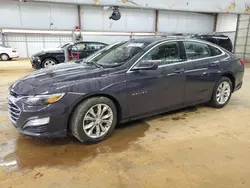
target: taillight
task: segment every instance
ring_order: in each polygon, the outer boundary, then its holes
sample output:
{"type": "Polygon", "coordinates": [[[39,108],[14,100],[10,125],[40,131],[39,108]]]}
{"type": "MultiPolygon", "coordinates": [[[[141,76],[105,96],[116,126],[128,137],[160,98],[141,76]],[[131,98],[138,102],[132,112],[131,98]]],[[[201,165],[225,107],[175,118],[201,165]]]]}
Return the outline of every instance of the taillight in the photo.
{"type": "Polygon", "coordinates": [[[245,62],[242,58],[240,61],[243,66],[245,66],[245,62]]]}

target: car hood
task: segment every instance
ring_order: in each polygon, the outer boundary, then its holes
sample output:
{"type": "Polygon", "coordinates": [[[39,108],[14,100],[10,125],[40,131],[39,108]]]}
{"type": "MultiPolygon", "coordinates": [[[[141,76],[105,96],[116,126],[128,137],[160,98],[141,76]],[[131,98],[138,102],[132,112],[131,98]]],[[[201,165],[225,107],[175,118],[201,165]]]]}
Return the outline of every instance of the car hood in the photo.
{"type": "Polygon", "coordinates": [[[65,63],[53,66],[53,67],[42,69],[29,74],[26,76],[18,80],[12,85],[11,90],[13,92],[20,95],[28,95],[45,94],[59,92],[67,92],[67,86],[71,86],[79,82],[87,82],[89,79],[99,77],[104,75],[102,74],[106,74],[104,69],[93,66],[69,62],[71,63],[65,63]]]}
{"type": "Polygon", "coordinates": [[[59,48],[55,49],[51,49],[43,50],[39,52],[32,55],[32,57],[39,56],[41,56],[45,54],[52,53],[64,53],[63,49],[59,48]]]}
{"type": "Polygon", "coordinates": [[[56,51],[61,51],[63,49],[59,48],[47,48],[40,50],[43,52],[56,51]]]}

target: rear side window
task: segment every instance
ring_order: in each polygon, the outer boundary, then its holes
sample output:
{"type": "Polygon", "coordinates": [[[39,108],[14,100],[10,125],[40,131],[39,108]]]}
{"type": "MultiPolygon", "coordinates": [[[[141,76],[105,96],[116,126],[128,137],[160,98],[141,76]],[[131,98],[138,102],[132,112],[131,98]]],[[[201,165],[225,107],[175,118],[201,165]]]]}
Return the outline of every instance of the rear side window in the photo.
{"type": "Polygon", "coordinates": [[[208,45],[203,43],[195,42],[191,42],[191,41],[189,42],[184,42],[185,52],[186,50],[186,55],[188,60],[192,60],[204,58],[212,56],[208,45]]]}
{"type": "Polygon", "coordinates": [[[96,51],[101,49],[105,47],[106,45],[99,43],[88,43],[86,47],[86,50],[91,50],[96,51]]]}
{"type": "Polygon", "coordinates": [[[222,53],[222,51],[215,47],[209,45],[210,50],[211,54],[211,56],[215,56],[223,54],[222,53]]]}

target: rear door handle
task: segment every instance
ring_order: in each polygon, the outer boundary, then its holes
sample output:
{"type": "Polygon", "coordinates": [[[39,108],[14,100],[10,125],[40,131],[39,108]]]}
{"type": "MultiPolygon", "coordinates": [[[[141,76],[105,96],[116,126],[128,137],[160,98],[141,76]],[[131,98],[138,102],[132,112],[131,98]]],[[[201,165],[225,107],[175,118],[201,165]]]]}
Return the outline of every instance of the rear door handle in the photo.
{"type": "Polygon", "coordinates": [[[215,61],[215,62],[210,63],[210,66],[218,66],[220,62],[219,61],[215,61]]]}
{"type": "Polygon", "coordinates": [[[184,71],[184,69],[177,69],[173,71],[173,73],[180,74],[182,74],[184,71]]]}

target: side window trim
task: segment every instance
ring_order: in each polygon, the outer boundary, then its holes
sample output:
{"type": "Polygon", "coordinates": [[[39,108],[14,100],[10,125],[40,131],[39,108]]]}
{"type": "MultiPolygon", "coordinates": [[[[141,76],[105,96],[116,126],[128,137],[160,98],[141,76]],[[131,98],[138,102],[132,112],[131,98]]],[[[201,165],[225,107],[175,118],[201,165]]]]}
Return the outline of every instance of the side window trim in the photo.
{"type": "MultiPolygon", "coordinates": [[[[221,49],[214,45],[212,45],[206,42],[207,41],[202,42],[204,41],[200,42],[202,41],[191,40],[187,40],[190,41],[197,42],[208,45],[217,49],[221,51],[222,53],[218,55],[214,56],[201,58],[192,60],[185,59],[187,60],[182,62],[185,63],[186,63],[202,60],[209,59],[219,57],[225,55],[225,52],[221,50],[221,49]]],[[[181,41],[183,42],[183,46],[185,41],[181,41]]]]}
{"type": "MultiPolygon", "coordinates": [[[[183,44],[183,48],[184,47],[184,43],[185,41],[189,41],[198,42],[204,44],[209,45],[211,44],[205,41],[200,42],[202,41],[193,40],[170,40],[168,41],[164,41],[159,43],[151,48],[147,51],[138,59],[136,61],[127,71],[126,73],[129,73],[134,72],[130,70],[144,57],[144,56],[157,46],[165,43],[174,42],[179,42],[183,44]]],[[[223,53],[216,56],[202,58],[193,60],[189,60],[185,59],[185,60],[181,62],[171,63],[173,64],[168,64],[160,66],[158,67],[161,67],[173,65],[179,64],[192,62],[202,60],[209,59],[222,56],[223,55],[225,55],[225,52],[221,50],[221,49],[214,45],[210,45],[218,49],[223,53]]],[[[185,54],[186,56],[186,53],[185,54]]]]}

